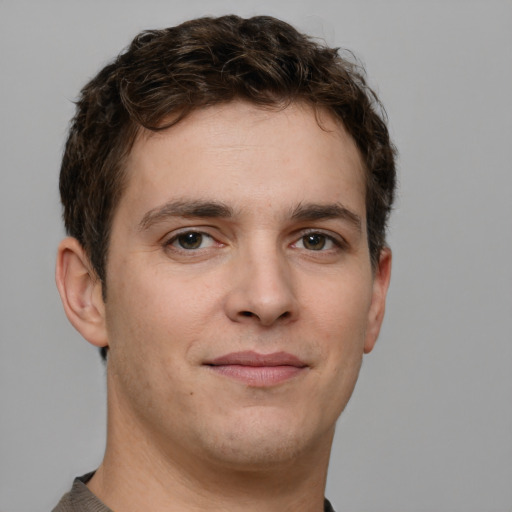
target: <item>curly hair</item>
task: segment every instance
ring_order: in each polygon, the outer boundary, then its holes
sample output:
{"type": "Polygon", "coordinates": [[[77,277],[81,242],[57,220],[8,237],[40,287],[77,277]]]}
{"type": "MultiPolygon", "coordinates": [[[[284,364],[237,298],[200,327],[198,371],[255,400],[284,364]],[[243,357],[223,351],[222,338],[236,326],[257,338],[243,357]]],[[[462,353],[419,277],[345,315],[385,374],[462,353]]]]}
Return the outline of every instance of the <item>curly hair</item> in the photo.
{"type": "Polygon", "coordinates": [[[306,102],[316,109],[323,108],[340,120],[357,145],[365,165],[366,177],[366,213],[370,256],[374,268],[385,245],[386,227],[394,196],[396,176],[395,167],[395,150],[387,130],[384,110],[376,95],[367,85],[364,71],[349,53],[342,57],[338,49],[330,48],[297,31],[287,23],[268,16],[261,16],[245,19],[230,15],[216,18],[199,18],[167,29],[145,31],[136,36],[128,48],[96,75],[82,90],[70,128],[61,166],[60,187],[64,221],[67,232],[81,243],[99,279],[105,282],[106,264],[112,219],[126,184],[124,165],[138,132],[142,129],[157,131],[178,123],[193,110],[238,99],[269,108],[283,108],[292,102],[306,102]]]}

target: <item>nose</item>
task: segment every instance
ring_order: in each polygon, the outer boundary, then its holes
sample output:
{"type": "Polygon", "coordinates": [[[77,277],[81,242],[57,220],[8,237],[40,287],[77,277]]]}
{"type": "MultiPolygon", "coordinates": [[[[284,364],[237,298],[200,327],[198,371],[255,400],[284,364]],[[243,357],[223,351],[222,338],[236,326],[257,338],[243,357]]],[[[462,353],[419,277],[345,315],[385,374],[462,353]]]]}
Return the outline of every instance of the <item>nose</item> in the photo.
{"type": "Polygon", "coordinates": [[[271,326],[277,323],[286,323],[294,321],[298,314],[298,305],[294,288],[292,272],[284,257],[275,250],[257,251],[253,254],[238,260],[229,279],[232,280],[233,285],[230,289],[225,303],[227,316],[232,320],[236,322],[257,324],[263,326],[271,326]]]}

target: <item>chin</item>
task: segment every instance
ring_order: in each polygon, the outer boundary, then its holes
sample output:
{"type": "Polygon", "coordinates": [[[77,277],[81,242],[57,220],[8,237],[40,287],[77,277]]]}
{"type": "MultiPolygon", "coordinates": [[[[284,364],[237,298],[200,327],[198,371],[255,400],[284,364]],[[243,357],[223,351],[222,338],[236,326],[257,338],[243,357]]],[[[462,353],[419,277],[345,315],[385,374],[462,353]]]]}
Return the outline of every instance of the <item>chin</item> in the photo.
{"type": "Polygon", "coordinates": [[[209,430],[207,438],[203,440],[205,451],[214,459],[233,469],[255,471],[271,466],[275,468],[289,464],[307,455],[308,452],[317,452],[322,444],[329,446],[334,432],[334,426],[322,430],[304,422],[294,422],[287,418],[280,418],[271,412],[251,411],[244,419],[240,417],[235,421],[230,421],[228,425],[220,426],[209,430]]]}

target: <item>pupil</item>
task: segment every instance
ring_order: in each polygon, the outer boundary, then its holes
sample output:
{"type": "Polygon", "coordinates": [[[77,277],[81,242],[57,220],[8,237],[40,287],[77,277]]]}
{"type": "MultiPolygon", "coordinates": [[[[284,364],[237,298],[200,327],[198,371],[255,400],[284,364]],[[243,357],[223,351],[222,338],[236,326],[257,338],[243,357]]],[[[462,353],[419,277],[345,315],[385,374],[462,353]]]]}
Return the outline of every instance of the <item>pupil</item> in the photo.
{"type": "Polygon", "coordinates": [[[325,245],[325,238],[323,235],[317,234],[311,234],[313,235],[308,235],[304,237],[304,246],[309,249],[314,250],[321,250],[325,245]]]}
{"type": "Polygon", "coordinates": [[[194,249],[198,248],[201,244],[202,240],[202,235],[199,233],[187,233],[180,236],[179,241],[180,246],[186,249],[194,249]]]}

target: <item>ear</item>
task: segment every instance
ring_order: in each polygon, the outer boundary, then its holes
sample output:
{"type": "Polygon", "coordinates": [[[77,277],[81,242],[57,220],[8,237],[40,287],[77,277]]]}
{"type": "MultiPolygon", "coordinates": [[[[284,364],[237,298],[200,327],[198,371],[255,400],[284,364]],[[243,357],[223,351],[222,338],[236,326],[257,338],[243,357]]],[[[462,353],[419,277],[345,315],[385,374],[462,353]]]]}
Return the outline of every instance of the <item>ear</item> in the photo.
{"type": "Polygon", "coordinates": [[[371,305],[369,310],[368,323],[364,348],[364,353],[369,353],[373,348],[378,337],[384,316],[385,310],[386,298],[391,276],[391,270],[392,254],[390,249],[386,247],[381,250],[379,258],[378,266],[375,270],[371,305]]]}
{"type": "Polygon", "coordinates": [[[95,273],[83,248],[76,238],[68,237],[61,242],[58,249],[56,268],[56,282],[66,315],[71,323],[84,338],[92,344],[99,347],[104,347],[108,345],[105,317],[105,307],[102,294],[102,283],[95,273]]]}

